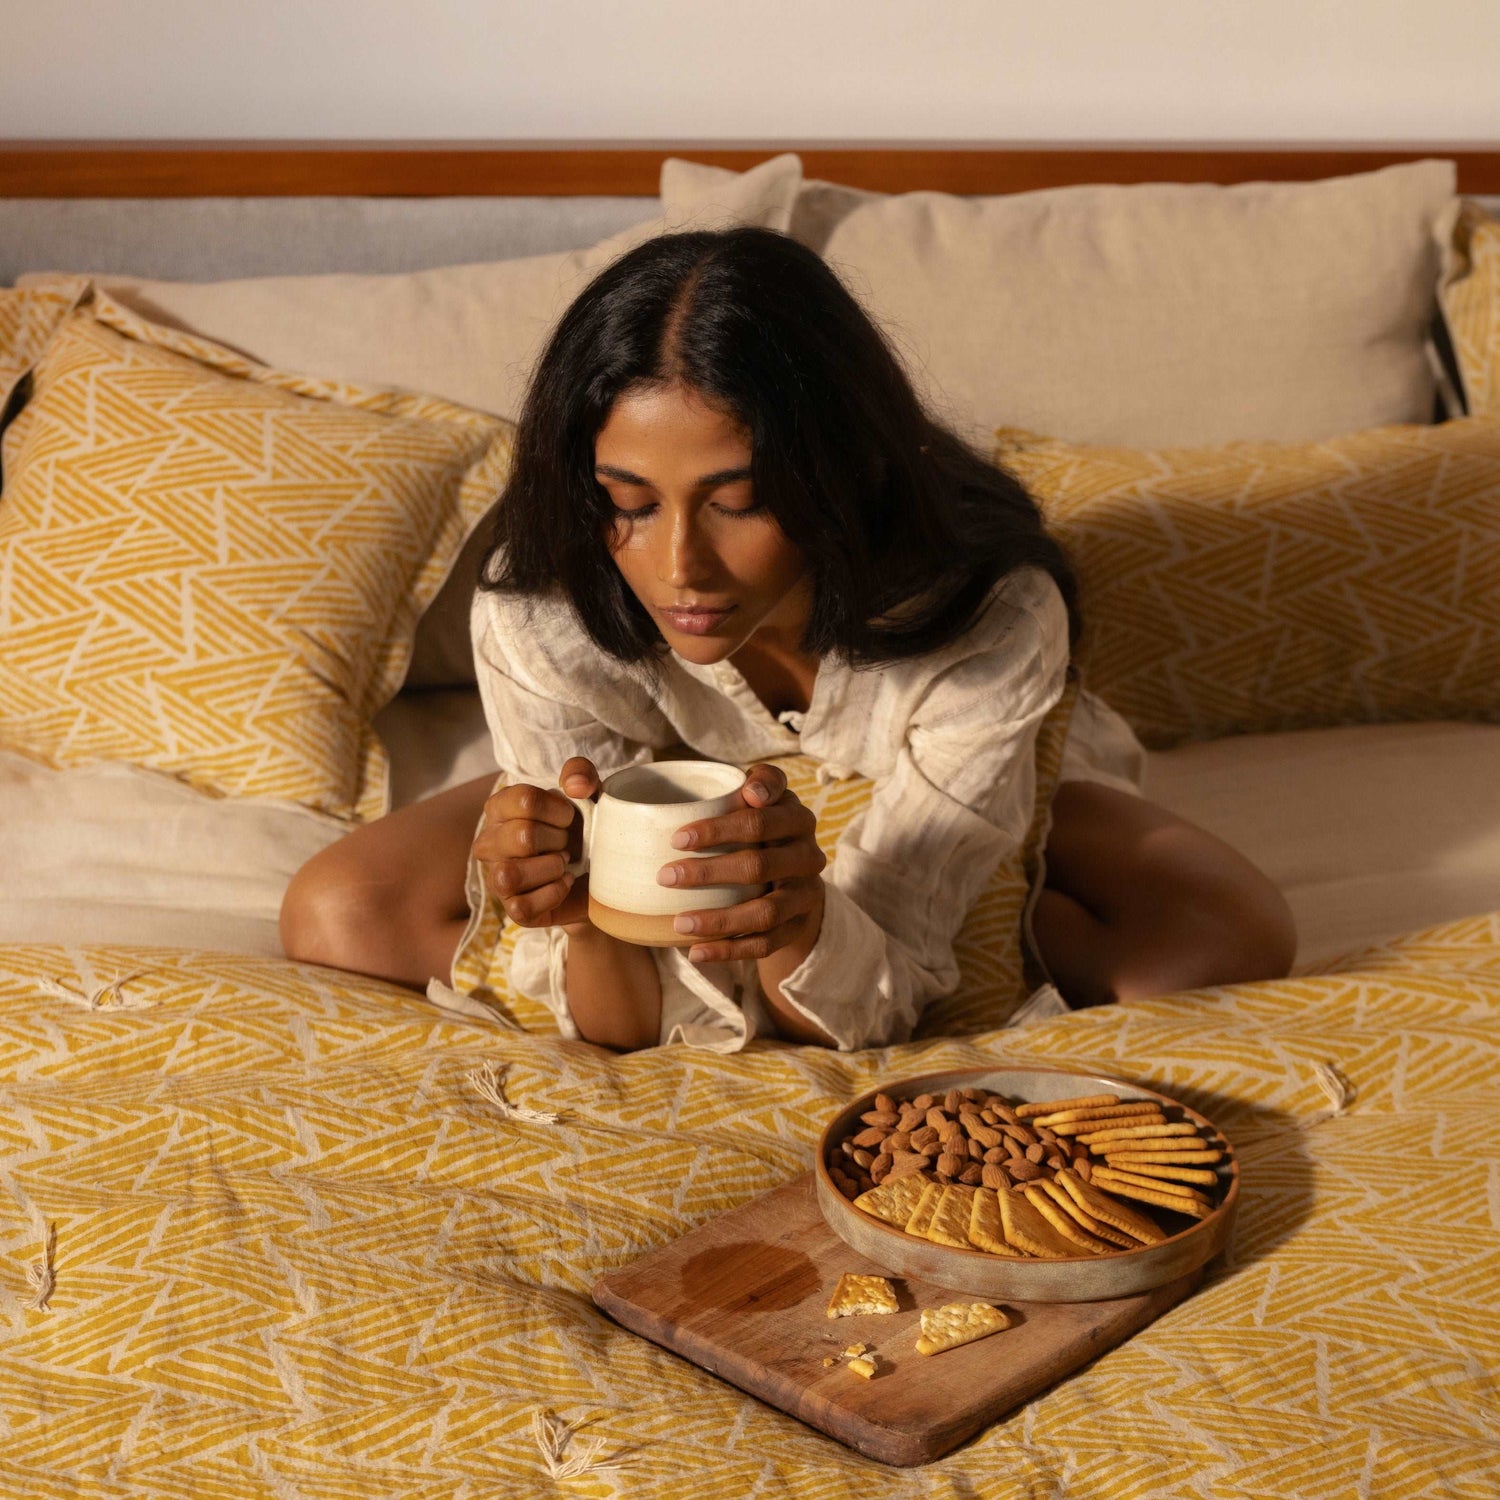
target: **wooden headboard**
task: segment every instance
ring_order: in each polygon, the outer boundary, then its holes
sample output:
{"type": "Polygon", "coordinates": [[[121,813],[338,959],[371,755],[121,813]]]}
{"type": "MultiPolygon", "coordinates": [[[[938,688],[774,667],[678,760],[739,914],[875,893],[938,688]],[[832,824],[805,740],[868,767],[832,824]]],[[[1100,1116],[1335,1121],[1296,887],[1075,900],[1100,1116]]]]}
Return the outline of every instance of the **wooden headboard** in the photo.
{"type": "Polygon", "coordinates": [[[1160,181],[1232,183],[1253,180],[1308,180],[1349,174],[1428,157],[1456,160],[1460,193],[1500,195],[1500,143],[1432,144],[1044,144],[767,142],[760,144],[637,143],[626,146],[595,143],[156,141],[0,141],[0,197],[75,198],[377,196],[656,195],[661,160],[668,154],[741,171],[780,151],[797,150],[807,176],[876,191],[936,190],[962,194],[1003,193],[1083,183],[1160,181]]]}

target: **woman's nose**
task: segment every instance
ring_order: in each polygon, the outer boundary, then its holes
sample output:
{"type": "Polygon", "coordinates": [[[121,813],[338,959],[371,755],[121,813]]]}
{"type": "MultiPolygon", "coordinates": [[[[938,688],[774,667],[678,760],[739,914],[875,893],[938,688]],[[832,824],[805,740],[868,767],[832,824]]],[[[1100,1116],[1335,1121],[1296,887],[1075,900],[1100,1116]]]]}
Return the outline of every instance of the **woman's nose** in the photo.
{"type": "Polygon", "coordinates": [[[659,574],[663,582],[674,588],[683,588],[702,581],[711,569],[711,560],[700,529],[690,516],[679,516],[667,530],[665,555],[659,559],[659,574]]]}

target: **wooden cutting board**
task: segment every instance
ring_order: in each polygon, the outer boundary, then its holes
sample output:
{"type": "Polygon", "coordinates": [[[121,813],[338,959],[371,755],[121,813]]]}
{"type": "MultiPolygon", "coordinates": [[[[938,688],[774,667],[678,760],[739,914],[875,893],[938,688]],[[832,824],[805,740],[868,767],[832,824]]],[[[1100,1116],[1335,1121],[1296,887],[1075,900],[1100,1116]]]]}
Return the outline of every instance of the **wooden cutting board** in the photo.
{"type": "Polygon", "coordinates": [[[828,1319],[825,1306],[843,1271],[882,1274],[882,1268],[858,1255],[829,1229],[817,1206],[811,1172],[598,1279],[593,1300],[617,1322],[873,1459],[904,1467],[929,1462],[1142,1328],[1192,1292],[1203,1274],[1201,1269],[1152,1291],[1112,1301],[1087,1303],[1002,1303],[1013,1325],[998,1335],[931,1357],[915,1353],[920,1310],[965,1299],[957,1292],[918,1280],[893,1278],[902,1307],[896,1314],[828,1319]],[[841,1350],[858,1341],[872,1349],[879,1373],[867,1382],[846,1369],[841,1350]]]}

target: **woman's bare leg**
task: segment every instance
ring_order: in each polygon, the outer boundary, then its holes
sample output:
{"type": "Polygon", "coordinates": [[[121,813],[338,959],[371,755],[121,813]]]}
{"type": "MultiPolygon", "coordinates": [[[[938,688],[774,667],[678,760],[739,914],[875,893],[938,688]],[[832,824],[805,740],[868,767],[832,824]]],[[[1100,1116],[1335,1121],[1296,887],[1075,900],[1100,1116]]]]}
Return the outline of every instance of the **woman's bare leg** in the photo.
{"type": "Polygon", "coordinates": [[[1295,957],[1296,937],[1292,916],[1283,895],[1250,861],[1215,836],[1144,799],[1096,783],[1069,781],[1058,787],[1046,853],[1046,883],[1034,912],[1034,929],[1041,956],[1062,994],[1074,1006],[1145,998],[1184,989],[1286,976],[1295,957]]]}
{"type": "Polygon", "coordinates": [[[353,831],[309,860],[293,878],[284,897],[280,917],[281,941],[289,958],[371,975],[423,990],[432,976],[446,980],[469,914],[464,886],[469,850],[495,776],[484,776],[410,805],[353,831]]]}

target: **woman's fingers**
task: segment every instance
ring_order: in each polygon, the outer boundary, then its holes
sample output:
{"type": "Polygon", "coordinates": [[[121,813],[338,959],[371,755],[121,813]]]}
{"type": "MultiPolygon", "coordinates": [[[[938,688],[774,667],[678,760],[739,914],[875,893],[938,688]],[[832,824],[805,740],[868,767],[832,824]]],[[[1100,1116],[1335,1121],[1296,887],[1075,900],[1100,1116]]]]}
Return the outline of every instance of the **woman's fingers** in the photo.
{"type": "Polygon", "coordinates": [[[775,804],[760,808],[745,807],[717,817],[686,824],[673,835],[672,846],[682,849],[709,848],[728,843],[745,843],[752,844],[811,837],[816,827],[816,816],[801,804],[795,793],[786,790],[775,804]]]}
{"type": "MultiPolygon", "coordinates": [[[[479,859],[489,861],[520,859],[566,849],[569,841],[569,825],[516,816],[502,821],[487,821],[473,842],[473,853],[479,859]]],[[[563,802],[571,814],[577,814],[570,804],[563,802]]]]}
{"type": "Polygon", "coordinates": [[[491,861],[481,861],[489,889],[496,898],[502,900],[534,890],[561,879],[566,872],[567,859],[563,853],[548,853],[529,858],[502,858],[491,861]]]}
{"type": "Polygon", "coordinates": [[[582,913],[574,914],[567,909],[574,904],[570,898],[576,888],[575,877],[565,873],[561,878],[534,889],[504,898],[501,902],[502,909],[511,920],[522,926],[548,926],[580,918],[582,913]]]}
{"type": "Polygon", "coordinates": [[[741,795],[749,806],[756,807],[768,806],[777,802],[787,790],[787,779],[782,768],[766,763],[757,763],[748,769],[745,781],[741,788],[741,795]]]}
{"type": "Polygon", "coordinates": [[[511,784],[494,793],[485,803],[484,818],[486,828],[515,820],[543,822],[562,829],[569,828],[577,814],[577,810],[567,797],[558,792],[526,784],[511,784]]]}
{"type": "Polygon", "coordinates": [[[764,958],[798,937],[807,918],[821,900],[820,882],[813,877],[788,882],[766,895],[733,907],[682,914],[674,924],[679,932],[689,931],[683,923],[690,922],[695,940],[687,956],[694,963],[764,958]]]}
{"type": "Polygon", "coordinates": [[[599,792],[601,784],[596,767],[587,757],[570,757],[564,764],[559,774],[559,784],[570,797],[593,797],[599,792]]]}
{"type": "Polygon", "coordinates": [[[688,859],[662,866],[657,875],[658,882],[665,886],[692,888],[714,885],[752,885],[817,875],[826,867],[826,857],[812,839],[799,839],[791,842],[753,846],[727,854],[688,859]]]}

